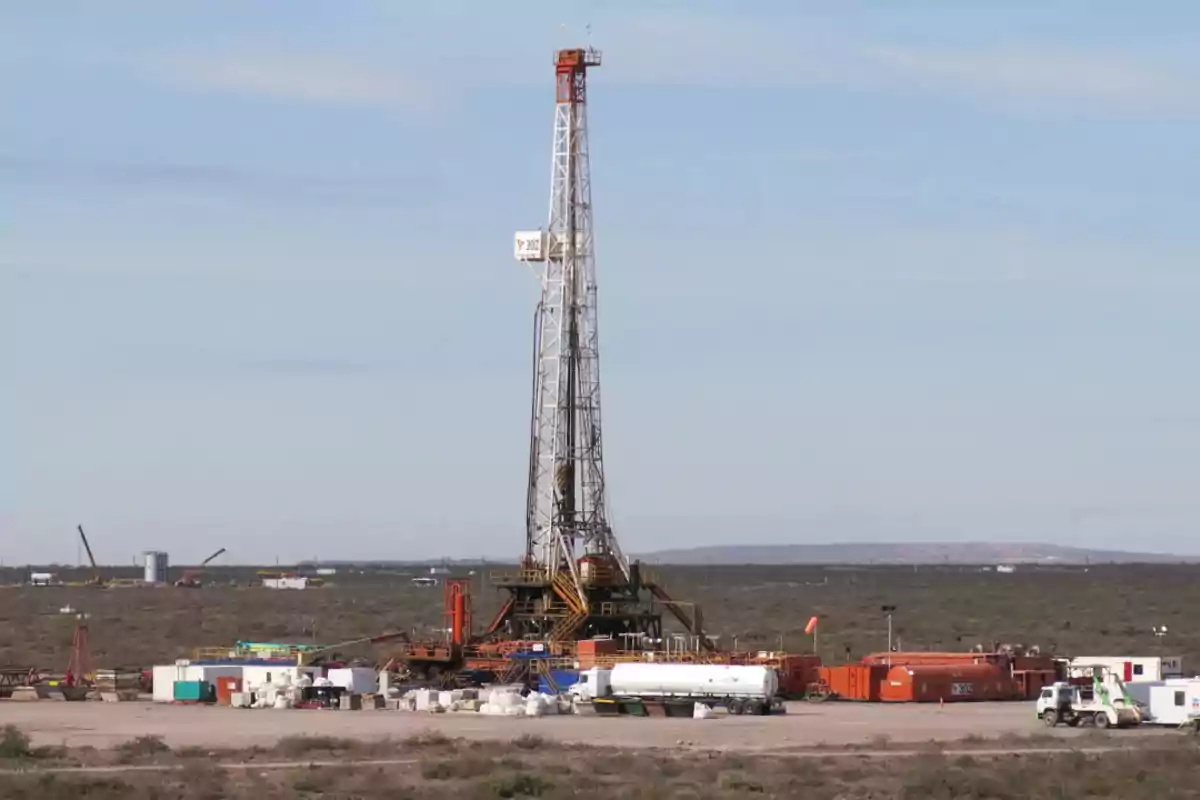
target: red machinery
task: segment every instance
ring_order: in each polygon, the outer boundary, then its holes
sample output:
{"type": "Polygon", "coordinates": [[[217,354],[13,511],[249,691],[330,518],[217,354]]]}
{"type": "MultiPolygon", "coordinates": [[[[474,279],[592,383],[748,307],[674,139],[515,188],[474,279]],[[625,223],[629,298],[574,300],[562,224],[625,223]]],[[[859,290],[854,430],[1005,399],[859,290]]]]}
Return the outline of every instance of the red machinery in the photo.
{"type": "Polygon", "coordinates": [[[94,680],[94,671],[91,658],[88,634],[87,615],[80,612],[77,616],[76,626],[73,636],[71,654],[66,673],[66,685],[71,686],[82,684],[91,684],[94,680]]]}
{"type": "Polygon", "coordinates": [[[471,596],[471,583],[469,579],[445,579],[444,584],[444,605],[450,642],[454,645],[462,647],[470,639],[472,624],[470,594],[471,596]]]}

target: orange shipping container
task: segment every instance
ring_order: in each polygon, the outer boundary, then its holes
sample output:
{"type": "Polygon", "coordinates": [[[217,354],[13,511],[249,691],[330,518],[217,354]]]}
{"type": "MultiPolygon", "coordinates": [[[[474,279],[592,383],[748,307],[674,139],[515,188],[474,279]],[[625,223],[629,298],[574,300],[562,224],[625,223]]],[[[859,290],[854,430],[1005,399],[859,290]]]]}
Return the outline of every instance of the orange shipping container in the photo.
{"type": "Polygon", "coordinates": [[[232,699],[232,694],[241,692],[243,687],[243,682],[242,678],[224,677],[216,679],[216,702],[220,705],[231,705],[232,699]]]}
{"type": "Polygon", "coordinates": [[[585,639],[579,640],[576,644],[576,650],[578,655],[613,655],[617,653],[618,647],[618,642],[614,639],[585,639]]]}
{"type": "Polygon", "coordinates": [[[887,673],[887,668],[879,665],[845,664],[819,668],[819,676],[829,687],[832,694],[839,699],[863,701],[880,701],[880,686],[887,673]]]}
{"type": "Polygon", "coordinates": [[[618,651],[618,642],[613,639],[587,639],[576,642],[576,652],[579,669],[589,669],[597,665],[597,657],[608,656],[616,655],[618,651]]]}
{"type": "Polygon", "coordinates": [[[880,690],[880,699],[886,702],[944,702],[1019,699],[1020,694],[1015,682],[1005,669],[989,664],[962,664],[958,665],[918,665],[896,666],[889,670],[880,690]]]}
{"type": "Polygon", "coordinates": [[[779,690],[784,696],[799,697],[804,695],[808,686],[818,680],[821,663],[820,657],[816,655],[797,655],[793,654],[781,657],[777,670],[779,678],[779,690]]]}
{"type": "Polygon", "coordinates": [[[1023,670],[1014,672],[1013,677],[1017,684],[1019,693],[1026,699],[1036,699],[1044,687],[1053,684],[1057,679],[1057,672],[1052,670],[1023,670]]]}

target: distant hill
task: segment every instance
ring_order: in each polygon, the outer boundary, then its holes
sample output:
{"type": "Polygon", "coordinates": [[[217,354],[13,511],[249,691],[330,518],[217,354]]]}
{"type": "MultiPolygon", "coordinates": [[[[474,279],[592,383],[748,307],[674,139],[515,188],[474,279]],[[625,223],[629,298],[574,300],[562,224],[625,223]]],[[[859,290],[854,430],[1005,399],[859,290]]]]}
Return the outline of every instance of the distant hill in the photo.
{"type": "Polygon", "coordinates": [[[1011,564],[1175,563],[1200,559],[1175,555],[1087,549],[1039,543],[915,543],[863,543],[713,546],[659,551],[637,557],[648,563],[684,565],[752,564],[1011,564]]]}

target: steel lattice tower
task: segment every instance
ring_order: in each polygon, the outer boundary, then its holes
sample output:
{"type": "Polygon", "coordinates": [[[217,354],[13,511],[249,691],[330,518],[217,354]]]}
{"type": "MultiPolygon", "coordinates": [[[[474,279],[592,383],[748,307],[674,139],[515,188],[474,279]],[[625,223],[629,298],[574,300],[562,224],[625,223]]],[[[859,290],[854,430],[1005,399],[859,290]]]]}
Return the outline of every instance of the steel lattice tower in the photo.
{"type": "Polygon", "coordinates": [[[556,93],[550,206],[541,297],[537,312],[536,371],[533,401],[527,517],[526,560],[551,571],[568,571],[581,599],[586,599],[577,559],[581,552],[613,565],[627,581],[630,573],[608,522],[603,464],[596,279],[587,132],[586,89],[587,69],[600,65],[600,54],[593,50],[560,51],[556,63],[556,93]]]}
{"type": "Polygon", "coordinates": [[[613,534],[608,516],[603,460],[600,390],[597,296],[586,112],[588,70],[601,64],[600,52],[592,49],[559,50],[555,59],[556,84],[550,207],[547,230],[517,233],[515,255],[521,261],[541,263],[541,295],[536,314],[529,470],[526,503],[526,546],[520,574],[500,583],[513,595],[488,630],[518,637],[564,641],[582,635],[661,635],[661,617],[639,599],[643,586],[637,567],[629,565],[613,534]]]}

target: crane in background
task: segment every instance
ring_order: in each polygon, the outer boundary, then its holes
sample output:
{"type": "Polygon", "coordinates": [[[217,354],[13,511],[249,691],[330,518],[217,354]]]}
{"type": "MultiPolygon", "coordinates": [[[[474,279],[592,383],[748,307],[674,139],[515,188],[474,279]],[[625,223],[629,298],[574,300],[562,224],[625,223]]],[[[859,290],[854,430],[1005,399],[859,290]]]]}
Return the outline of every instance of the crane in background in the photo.
{"type": "Polygon", "coordinates": [[[215,559],[226,552],[226,548],[222,547],[201,562],[198,567],[190,568],[184,572],[180,579],[175,582],[174,586],[184,588],[198,588],[202,586],[201,576],[204,568],[215,559]]]}
{"type": "Polygon", "coordinates": [[[100,572],[88,539],[81,525],[77,525],[77,529],[88,557],[92,570],[92,578],[87,582],[89,585],[102,586],[105,582],[100,572]]]}

